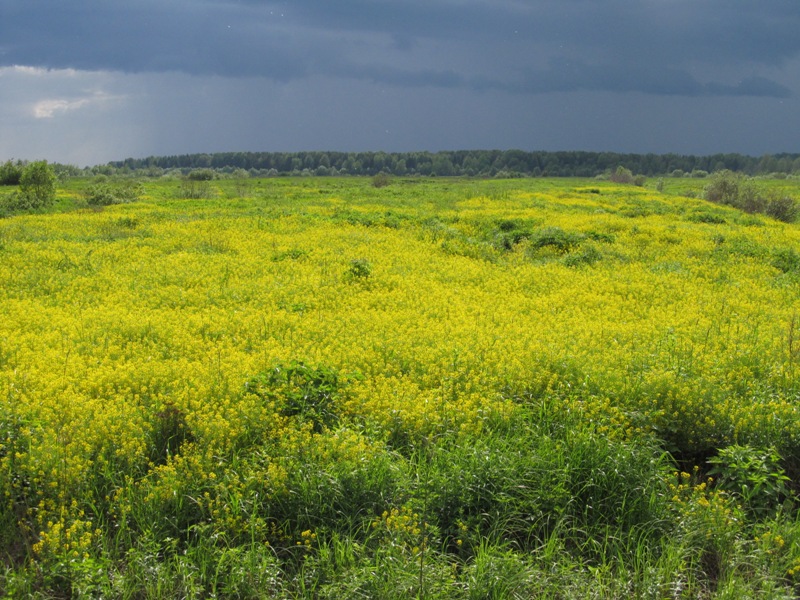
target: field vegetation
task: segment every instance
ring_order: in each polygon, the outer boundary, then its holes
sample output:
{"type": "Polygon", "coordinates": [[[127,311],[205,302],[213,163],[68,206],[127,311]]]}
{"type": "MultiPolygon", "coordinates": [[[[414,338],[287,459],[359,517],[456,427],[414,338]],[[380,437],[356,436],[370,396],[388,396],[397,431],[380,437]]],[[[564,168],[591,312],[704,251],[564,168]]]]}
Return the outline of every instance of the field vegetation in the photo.
{"type": "MultiPolygon", "coordinates": [[[[129,182],[71,178],[38,214],[14,214],[0,221],[0,593],[13,598],[793,598],[800,592],[800,525],[796,501],[800,471],[800,232],[797,225],[702,198],[709,182],[683,177],[635,185],[586,179],[466,180],[431,178],[332,178],[208,179],[129,182]]],[[[798,197],[796,181],[758,182],[779,197],[798,197]]]]}

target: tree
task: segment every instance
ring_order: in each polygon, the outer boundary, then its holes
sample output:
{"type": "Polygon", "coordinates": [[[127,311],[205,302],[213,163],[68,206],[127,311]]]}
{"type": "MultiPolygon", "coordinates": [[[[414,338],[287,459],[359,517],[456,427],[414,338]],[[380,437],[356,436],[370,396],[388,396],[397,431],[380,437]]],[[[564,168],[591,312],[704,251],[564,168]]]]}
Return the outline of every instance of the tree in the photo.
{"type": "Polygon", "coordinates": [[[616,171],[609,176],[609,178],[612,182],[626,184],[630,184],[634,183],[634,177],[632,171],[620,165],[617,167],[616,171]]]}
{"type": "Polygon", "coordinates": [[[55,192],[56,176],[52,167],[45,161],[36,161],[27,165],[23,170],[19,184],[21,204],[24,204],[26,208],[41,208],[47,206],[53,202],[55,198],[55,192]]]}
{"type": "Polygon", "coordinates": [[[18,160],[15,165],[10,159],[0,166],[0,185],[19,185],[23,169],[23,166],[18,160]]]}

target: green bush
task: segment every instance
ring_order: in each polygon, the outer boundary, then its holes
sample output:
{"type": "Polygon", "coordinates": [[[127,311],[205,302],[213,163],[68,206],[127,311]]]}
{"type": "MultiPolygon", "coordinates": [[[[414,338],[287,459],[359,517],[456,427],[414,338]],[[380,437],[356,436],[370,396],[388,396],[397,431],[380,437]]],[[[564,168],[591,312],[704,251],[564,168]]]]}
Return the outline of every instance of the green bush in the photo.
{"type": "Polygon", "coordinates": [[[29,164],[23,169],[19,182],[19,192],[6,196],[3,200],[3,208],[11,212],[41,209],[51,205],[55,199],[55,192],[56,176],[51,166],[45,161],[38,161],[29,164]]]}
{"type": "Polygon", "coordinates": [[[530,237],[530,244],[533,249],[550,248],[559,253],[566,253],[578,247],[584,237],[579,234],[565,231],[558,227],[548,227],[535,231],[530,237]]]}
{"type": "Polygon", "coordinates": [[[589,245],[587,244],[578,251],[567,255],[563,260],[564,264],[569,267],[578,267],[586,265],[590,266],[596,263],[602,259],[602,255],[598,249],[593,245],[589,245]]]}
{"type": "Polygon", "coordinates": [[[780,248],[774,251],[771,262],[772,266],[785,273],[791,273],[800,271],[800,253],[793,248],[787,247],[785,248],[780,248]]]}
{"type": "Polygon", "coordinates": [[[344,383],[343,379],[334,369],[323,366],[313,367],[297,361],[293,361],[288,364],[277,363],[270,371],[260,374],[249,381],[246,387],[248,392],[253,393],[262,398],[274,402],[282,415],[297,418],[300,422],[310,423],[315,432],[320,432],[324,429],[333,426],[338,420],[338,404],[341,388],[344,383]]]}
{"type": "Polygon", "coordinates": [[[634,184],[634,176],[632,172],[628,169],[622,166],[618,166],[615,172],[611,173],[609,177],[610,181],[615,183],[630,184],[634,184]]]}
{"type": "Polygon", "coordinates": [[[385,172],[381,172],[376,175],[372,178],[372,186],[376,188],[380,188],[388,186],[391,182],[389,175],[385,172]]]}
{"type": "Polygon", "coordinates": [[[178,191],[178,197],[188,199],[206,199],[212,197],[212,191],[211,186],[208,180],[198,180],[187,178],[182,181],[178,191]]]}
{"type": "Polygon", "coordinates": [[[769,216],[775,219],[783,222],[792,223],[796,221],[800,211],[800,207],[796,200],[788,196],[783,196],[777,195],[770,198],[767,202],[765,213],[769,216]]]}
{"type": "Polygon", "coordinates": [[[717,477],[717,487],[740,498],[744,508],[756,516],[764,516],[777,508],[789,494],[787,484],[789,480],[780,464],[781,459],[774,447],[766,449],[740,445],[733,445],[720,450],[717,455],[707,460],[713,467],[709,474],[717,477]]]}
{"type": "Polygon", "coordinates": [[[351,259],[347,272],[347,274],[350,278],[357,279],[366,279],[370,277],[372,273],[372,267],[369,261],[365,259],[351,259]]]}
{"type": "Polygon", "coordinates": [[[711,177],[711,181],[705,189],[705,198],[710,201],[735,207],[747,213],[761,213],[784,222],[794,222],[797,218],[800,211],[797,201],[790,197],[778,195],[768,195],[758,188],[754,180],[738,173],[725,170],[714,173],[711,177]]]}
{"type": "Polygon", "coordinates": [[[87,201],[90,206],[105,206],[130,202],[138,200],[143,191],[140,183],[133,181],[122,181],[113,183],[101,180],[95,183],[85,190],[84,195],[87,201]]]}
{"type": "Polygon", "coordinates": [[[210,181],[216,179],[217,175],[213,170],[209,169],[195,169],[188,173],[186,177],[188,180],[195,181],[210,181]]]}
{"type": "Polygon", "coordinates": [[[0,166],[0,185],[19,185],[23,170],[23,165],[18,161],[14,163],[9,160],[0,166]]]}

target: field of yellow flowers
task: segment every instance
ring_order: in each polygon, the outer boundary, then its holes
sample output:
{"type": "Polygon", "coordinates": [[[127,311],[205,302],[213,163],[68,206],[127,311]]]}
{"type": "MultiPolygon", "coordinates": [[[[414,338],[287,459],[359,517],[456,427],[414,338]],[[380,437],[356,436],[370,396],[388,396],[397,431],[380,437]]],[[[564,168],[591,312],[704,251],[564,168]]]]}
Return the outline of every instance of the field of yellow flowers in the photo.
{"type": "Polygon", "coordinates": [[[142,201],[98,210],[79,208],[53,214],[17,215],[0,221],[0,591],[11,597],[195,598],[222,597],[508,598],[531,597],[791,597],[800,581],[800,524],[793,501],[800,460],[800,228],[683,195],[588,180],[458,181],[404,178],[378,190],[366,178],[253,180],[244,188],[214,181],[214,198],[178,199],[175,182],[146,182],[142,201]]]}

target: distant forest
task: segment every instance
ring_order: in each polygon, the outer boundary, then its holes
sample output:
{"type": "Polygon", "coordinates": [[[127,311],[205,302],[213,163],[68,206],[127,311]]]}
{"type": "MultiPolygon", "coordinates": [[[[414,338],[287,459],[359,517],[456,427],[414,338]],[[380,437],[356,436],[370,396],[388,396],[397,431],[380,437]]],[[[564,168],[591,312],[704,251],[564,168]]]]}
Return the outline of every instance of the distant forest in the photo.
{"type": "Polygon", "coordinates": [[[568,151],[464,150],[459,151],[386,153],[382,152],[343,152],[321,151],[291,152],[230,152],[165,156],[136,159],[130,158],[92,169],[97,172],[105,171],[120,173],[133,171],[156,176],[171,170],[186,172],[197,169],[210,169],[224,174],[243,170],[254,176],[285,175],[375,175],[381,173],[396,175],[501,177],[506,176],[592,177],[608,174],[622,167],[636,174],[648,176],[704,176],[709,173],[726,169],[751,175],[800,174],[800,154],[780,154],[755,157],[738,154],[717,154],[705,156],[670,154],[626,154],[605,152],[568,151]]]}

